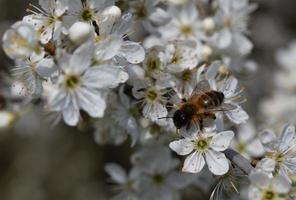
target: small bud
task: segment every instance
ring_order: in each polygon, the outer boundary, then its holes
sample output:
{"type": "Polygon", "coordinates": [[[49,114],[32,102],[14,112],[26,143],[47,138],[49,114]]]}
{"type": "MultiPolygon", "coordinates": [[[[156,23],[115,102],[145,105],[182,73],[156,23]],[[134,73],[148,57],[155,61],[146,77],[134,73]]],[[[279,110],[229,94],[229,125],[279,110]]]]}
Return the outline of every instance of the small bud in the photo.
{"type": "Polygon", "coordinates": [[[107,7],[106,10],[105,8],[102,14],[104,17],[111,18],[115,20],[119,18],[120,16],[121,18],[121,11],[119,7],[115,6],[109,6],[111,7],[107,7]]]}
{"type": "Polygon", "coordinates": [[[76,44],[80,44],[84,42],[90,37],[91,33],[92,32],[91,27],[88,23],[82,22],[77,22],[73,24],[69,30],[69,36],[70,40],[76,44]]]}
{"type": "Polygon", "coordinates": [[[213,52],[212,48],[211,47],[207,45],[203,45],[202,48],[201,56],[203,60],[207,60],[212,56],[213,52]]]}
{"type": "Polygon", "coordinates": [[[1,129],[5,129],[7,128],[13,123],[15,119],[15,115],[13,113],[5,111],[0,111],[0,131],[1,129]]]}
{"type": "Polygon", "coordinates": [[[203,21],[203,26],[204,30],[208,33],[212,33],[214,31],[215,27],[215,23],[213,19],[214,18],[209,17],[207,19],[206,17],[203,21]]]}

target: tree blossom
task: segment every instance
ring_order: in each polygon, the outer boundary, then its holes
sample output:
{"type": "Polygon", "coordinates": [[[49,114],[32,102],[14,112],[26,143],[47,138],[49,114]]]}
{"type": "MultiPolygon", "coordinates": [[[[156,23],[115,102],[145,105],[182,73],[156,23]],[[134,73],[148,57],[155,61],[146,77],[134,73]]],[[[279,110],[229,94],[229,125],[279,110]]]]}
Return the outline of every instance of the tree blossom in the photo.
{"type": "Polygon", "coordinates": [[[193,173],[197,173],[201,171],[206,163],[207,163],[209,169],[213,174],[218,175],[222,175],[227,173],[229,168],[228,160],[222,152],[227,149],[234,135],[233,131],[224,131],[226,132],[214,133],[202,133],[200,132],[193,135],[185,136],[185,138],[170,143],[170,148],[178,154],[183,156],[190,154],[185,160],[183,168],[183,171],[193,173]]]}

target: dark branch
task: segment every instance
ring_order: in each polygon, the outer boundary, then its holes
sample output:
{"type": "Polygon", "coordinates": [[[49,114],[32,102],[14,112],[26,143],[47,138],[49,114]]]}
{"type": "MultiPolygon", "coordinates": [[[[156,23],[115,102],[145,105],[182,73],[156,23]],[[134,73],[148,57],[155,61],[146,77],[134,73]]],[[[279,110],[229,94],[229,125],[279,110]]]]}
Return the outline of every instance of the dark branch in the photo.
{"type": "Polygon", "coordinates": [[[249,160],[244,157],[237,152],[231,149],[227,149],[224,153],[225,153],[226,157],[234,164],[241,169],[244,173],[249,174],[250,174],[253,169],[254,169],[249,160]]]}

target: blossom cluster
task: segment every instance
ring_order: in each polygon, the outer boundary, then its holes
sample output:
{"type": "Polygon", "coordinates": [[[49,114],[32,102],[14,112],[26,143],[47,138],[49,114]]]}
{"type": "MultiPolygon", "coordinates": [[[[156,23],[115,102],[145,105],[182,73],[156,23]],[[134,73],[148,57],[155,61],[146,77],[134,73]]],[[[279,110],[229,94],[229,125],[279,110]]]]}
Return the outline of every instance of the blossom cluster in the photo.
{"type": "MultiPolygon", "coordinates": [[[[132,166],[128,174],[119,164],[109,163],[104,168],[119,189],[113,199],[140,200],[174,200],[181,199],[189,187],[197,187],[207,193],[217,184],[210,198],[223,199],[223,195],[218,194],[225,181],[229,181],[233,191],[238,191],[238,186],[234,182],[240,174],[247,171],[227,154],[227,149],[234,149],[245,158],[253,169],[249,173],[250,185],[248,195],[249,199],[267,200],[292,198],[293,177],[296,173],[296,138],[294,125],[286,125],[282,134],[278,136],[271,131],[267,131],[257,134],[252,122],[248,122],[249,116],[243,107],[245,100],[240,78],[257,70],[257,65],[247,57],[254,46],[249,38],[248,22],[249,16],[257,6],[245,0],[110,0],[39,0],[39,5],[28,5],[28,14],[22,20],[15,23],[3,35],[3,48],[8,57],[14,61],[15,65],[11,70],[13,76],[9,82],[11,86],[5,92],[6,99],[18,99],[18,103],[8,102],[5,109],[1,110],[0,115],[4,120],[0,122],[1,128],[19,118],[25,107],[39,100],[54,125],[63,121],[67,125],[80,128],[86,126],[94,130],[94,139],[99,145],[108,144],[120,145],[127,140],[136,151],[129,157],[132,166]],[[215,92],[210,99],[203,99],[204,104],[220,104],[208,111],[198,111],[208,118],[187,119],[179,110],[195,95],[201,99],[215,92]],[[205,182],[200,186],[201,176],[209,176],[205,182]],[[179,126],[177,116],[186,123],[179,126]]],[[[284,57],[285,53],[279,52],[279,61],[285,65],[289,65],[294,63],[284,57]]],[[[287,81],[287,87],[295,87],[293,79],[287,81]]],[[[280,74],[277,80],[286,79],[286,75],[280,74]]]]}

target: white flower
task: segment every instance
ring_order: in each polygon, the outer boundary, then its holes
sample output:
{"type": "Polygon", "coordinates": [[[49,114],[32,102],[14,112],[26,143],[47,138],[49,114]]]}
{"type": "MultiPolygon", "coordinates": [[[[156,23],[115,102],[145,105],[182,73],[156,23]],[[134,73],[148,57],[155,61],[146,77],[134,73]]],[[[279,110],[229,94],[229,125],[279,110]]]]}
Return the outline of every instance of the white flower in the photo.
{"type": "Polygon", "coordinates": [[[273,171],[275,174],[279,174],[285,178],[290,182],[291,182],[290,178],[290,174],[296,174],[296,152],[295,154],[296,140],[295,127],[291,125],[286,125],[282,133],[279,137],[276,137],[274,133],[271,131],[265,131],[261,133],[261,140],[265,149],[266,153],[266,155],[265,162],[274,163],[275,169],[274,167],[273,171]]]}
{"type": "Polygon", "coordinates": [[[249,40],[244,34],[246,33],[247,29],[247,23],[249,14],[255,10],[256,6],[253,4],[249,4],[247,0],[219,0],[218,2],[219,8],[215,18],[216,23],[221,27],[219,32],[215,33],[212,37],[210,41],[211,44],[218,47],[223,49],[227,48],[231,50],[232,53],[240,55],[244,55],[250,52],[253,47],[253,45],[249,40]]]}
{"type": "Polygon", "coordinates": [[[159,53],[159,57],[161,61],[165,65],[168,72],[180,72],[187,69],[191,70],[192,69],[196,67],[199,62],[199,56],[196,50],[196,48],[198,44],[194,42],[176,42],[169,44],[165,47],[165,51],[159,53]]]}
{"type": "Polygon", "coordinates": [[[126,39],[129,33],[132,21],[132,17],[130,13],[122,16],[122,18],[115,23],[113,22],[110,24],[111,28],[106,28],[102,27],[99,31],[99,35],[95,38],[96,46],[95,55],[95,59],[99,62],[119,57],[124,59],[128,62],[132,64],[137,64],[143,61],[145,57],[145,51],[142,46],[138,43],[127,40],[126,39]]]}
{"type": "Polygon", "coordinates": [[[123,86],[121,87],[120,87],[118,96],[119,98],[119,102],[114,103],[113,108],[113,110],[111,114],[113,119],[118,123],[119,127],[123,129],[131,136],[132,142],[132,147],[138,141],[141,128],[139,124],[138,120],[140,116],[140,112],[136,106],[135,102],[132,101],[124,92],[124,86],[123,86]]]}
{"type": "Polygon", "coordinates": [[[64,22],[66,26],[70,26],[74,23],[78,21],[86,22],[96,26],[100,26],[99,25],[102,21],[106,20],[105,16],[102,16],[102,12],[109,6],[113,6],[115,1],[111,0],[71,0],[69,3],[68,7],[67,16],[64,18],[64,22]]]}
{"type": "Polygon", "coordinates": [[[62,28],[62,18],[68,7],[67,6],[67,1],[65,0],[39,0],[39,5],[42,7],[40,8],[30,4],[31,8],[26,10],[32,13],[31,15],[28,15],[23,18],[23,21],[28,23],[34,26],[36,30],[36,31],[40,32],[40,41],[44,44],[48,43],[52,38],[56,39],[58,38],[62,28]]]}
{"type": "Polygon", "coordinates": [[[250,181],[251,179],[251,185],[249,188],[249,198],[253,200],[286,200],[288,196],[289,195],[287,195],[291,187],[291,186],[288,181],[284,178],[280,176],[272,177],[267,175],[267,174],[260,172],[252,172],[249,176],[250,181]]]}
{"type": "Polygon", "coordinates": [[[259,139],[259,138],[256,137],[256,132],[253,124],[252,123],[248,123],[246,124],[242,124],[237,132],[237,139],[234,139],[232,144],[231,146],[240,153],[244,156],[248,158],[256,157],[255,158],[263,156],[265,151],[259,139]]]}
{"type": "Polygon", "coordinates": [[[50,58],[44,58],[43,54],[39,55],[40,56],[33,55],[27,60],[17,62],[17,66],[16,67],[12,69],[12,73],[18,81],[20,81],[24,84],[27,94],[34,96],[32,97],[40,97],[43,91],[42,83],[45,79],[50,78],[51,74],[55,72],[57,69],[55,65],[53,60],[50,58]]]}
{"type": "Polygon", "coordinates": [[[195,5],[191,3],[189,3],[178,7],[176,6],[172,6],[168,11],[171,17],[171,18],[170,22],[166,25],[162,27],[159,28],[159,32],[160,32],[163,39],[168,41],[179,40],[198,40],[202,38],[203,38],[204,33],[202,31],[203,26],[201,20],[200,20],[198,15],[198,11],[195,5]]]}
{"type": "Polygon", "coordinates": [[[217,74],[220,67],[220,62],[214,62],[210,67],[209,65],[209,69],[207,73],[208,80],[212,89],[218,91],[222,92],[224,95],[224,103],[232,105],[235,109],[230,109],[222,112],[227,116],[227,117],[230,121],[236,124],[240,124],[246,122],[249,118],[248,114],[246,113],[240,105],[243,101],[241,94],[242,90],[237,91],[238,87],[238,80],[235,78],[231,76],[221,81],[217,80],[216,79],[217,74]]]}
{"type": "Polygon", "coordinates": [[[122,167],[118,165],[113,163],[110,163],[105,166],[105,170],[110,176],[112,181],[119,185],[115,188],[118,190],[118,194],[111,199],[114,200],[138,200],[137,191],[138,187],[138,183],[139,174],[137,170],[132,169],[129,174],[126,173],[122,167]]]}
{"type": "Polygon", "coordinates": [[[141,149],[133,155],[132,160],[136,169],[141,172],[141,176],[139,176],[139,194],[141,194],[141,199],[146,200],[157,200],[161,199],[166,200],[172,200],[176,199],[179,195],[179,190],[186,187],[188,185],[194,180],[194,176],[178,172],[176,169],[179,163],[177,159],[173,158],[168,148],[160,145],[151,144],[153,145],[148,145],[141,149]]]}
{"type": "Polygon", "coordinates": [[[56,91],[51,94],[49,98],[49,108],[55,111],[62,111],[64,121],[69,125],[74,126],[78,123],[81,109],[85,111],[92,117],[103,117],[106,106],[104,91],[108,90],[110,88],[114,88],[118,86],[118,84],[125,82],[128,78],[128,74],[125,72],[118,66],[106,64],[95,66],[91,66],[92,59],[94,48],[91,43],[85,43],[76,50],[73,55],[69,55],[64,52],[62,52],[58,59],[59,66],[61,70],[61,74],[58,80],[58,83],[56,87],[56,91]]]}
{"type": "Polygon", "coordinates": [[[159,117],[166,117],[168,113],[166,106],[167,100],[167,96],[166,96],[168,92],[167,88],[157,83],[153,83],[149,81],[145,81],[137,80],[139,81],[135,81],[133,89],[133,94],[136,99],[139,99],[139,102],[141,102],[143,106],[143,111],[142,109],[143,116],[149,119],[154,122],[157,122],[159,117]]]}
{"type": "Polygon", "coordinates": [[[39,54],[41,51],[40,47],[38,44],[38,38],[33,26],[27,23],[23,22],[16,22],[16,23],[12,25],[10,29],[7,30],[4,34],[2,39],[3,43],[3,48],[5,52],[11,59],[16,59],[14,60],[28,58],[30,55],[35,54],[39,54]]]}
{"type": "Polygon", "coordinates": [[[170,148],[180,155],[186,155],[190,154],[185,160],[183,168],[183,171],[193,173],[197,173],[201,171],[206,163],[207,163],[209,169],[213,174],[218,175],[222,175],[227,173],[229,169],[228,161],[224,154],[221,152],[227,149],[234,135],[233,131],[225,131],[218,133],[196,133],[191,136],[187,136],[183,139],[178,140],[170,143],[170,148]]]}

